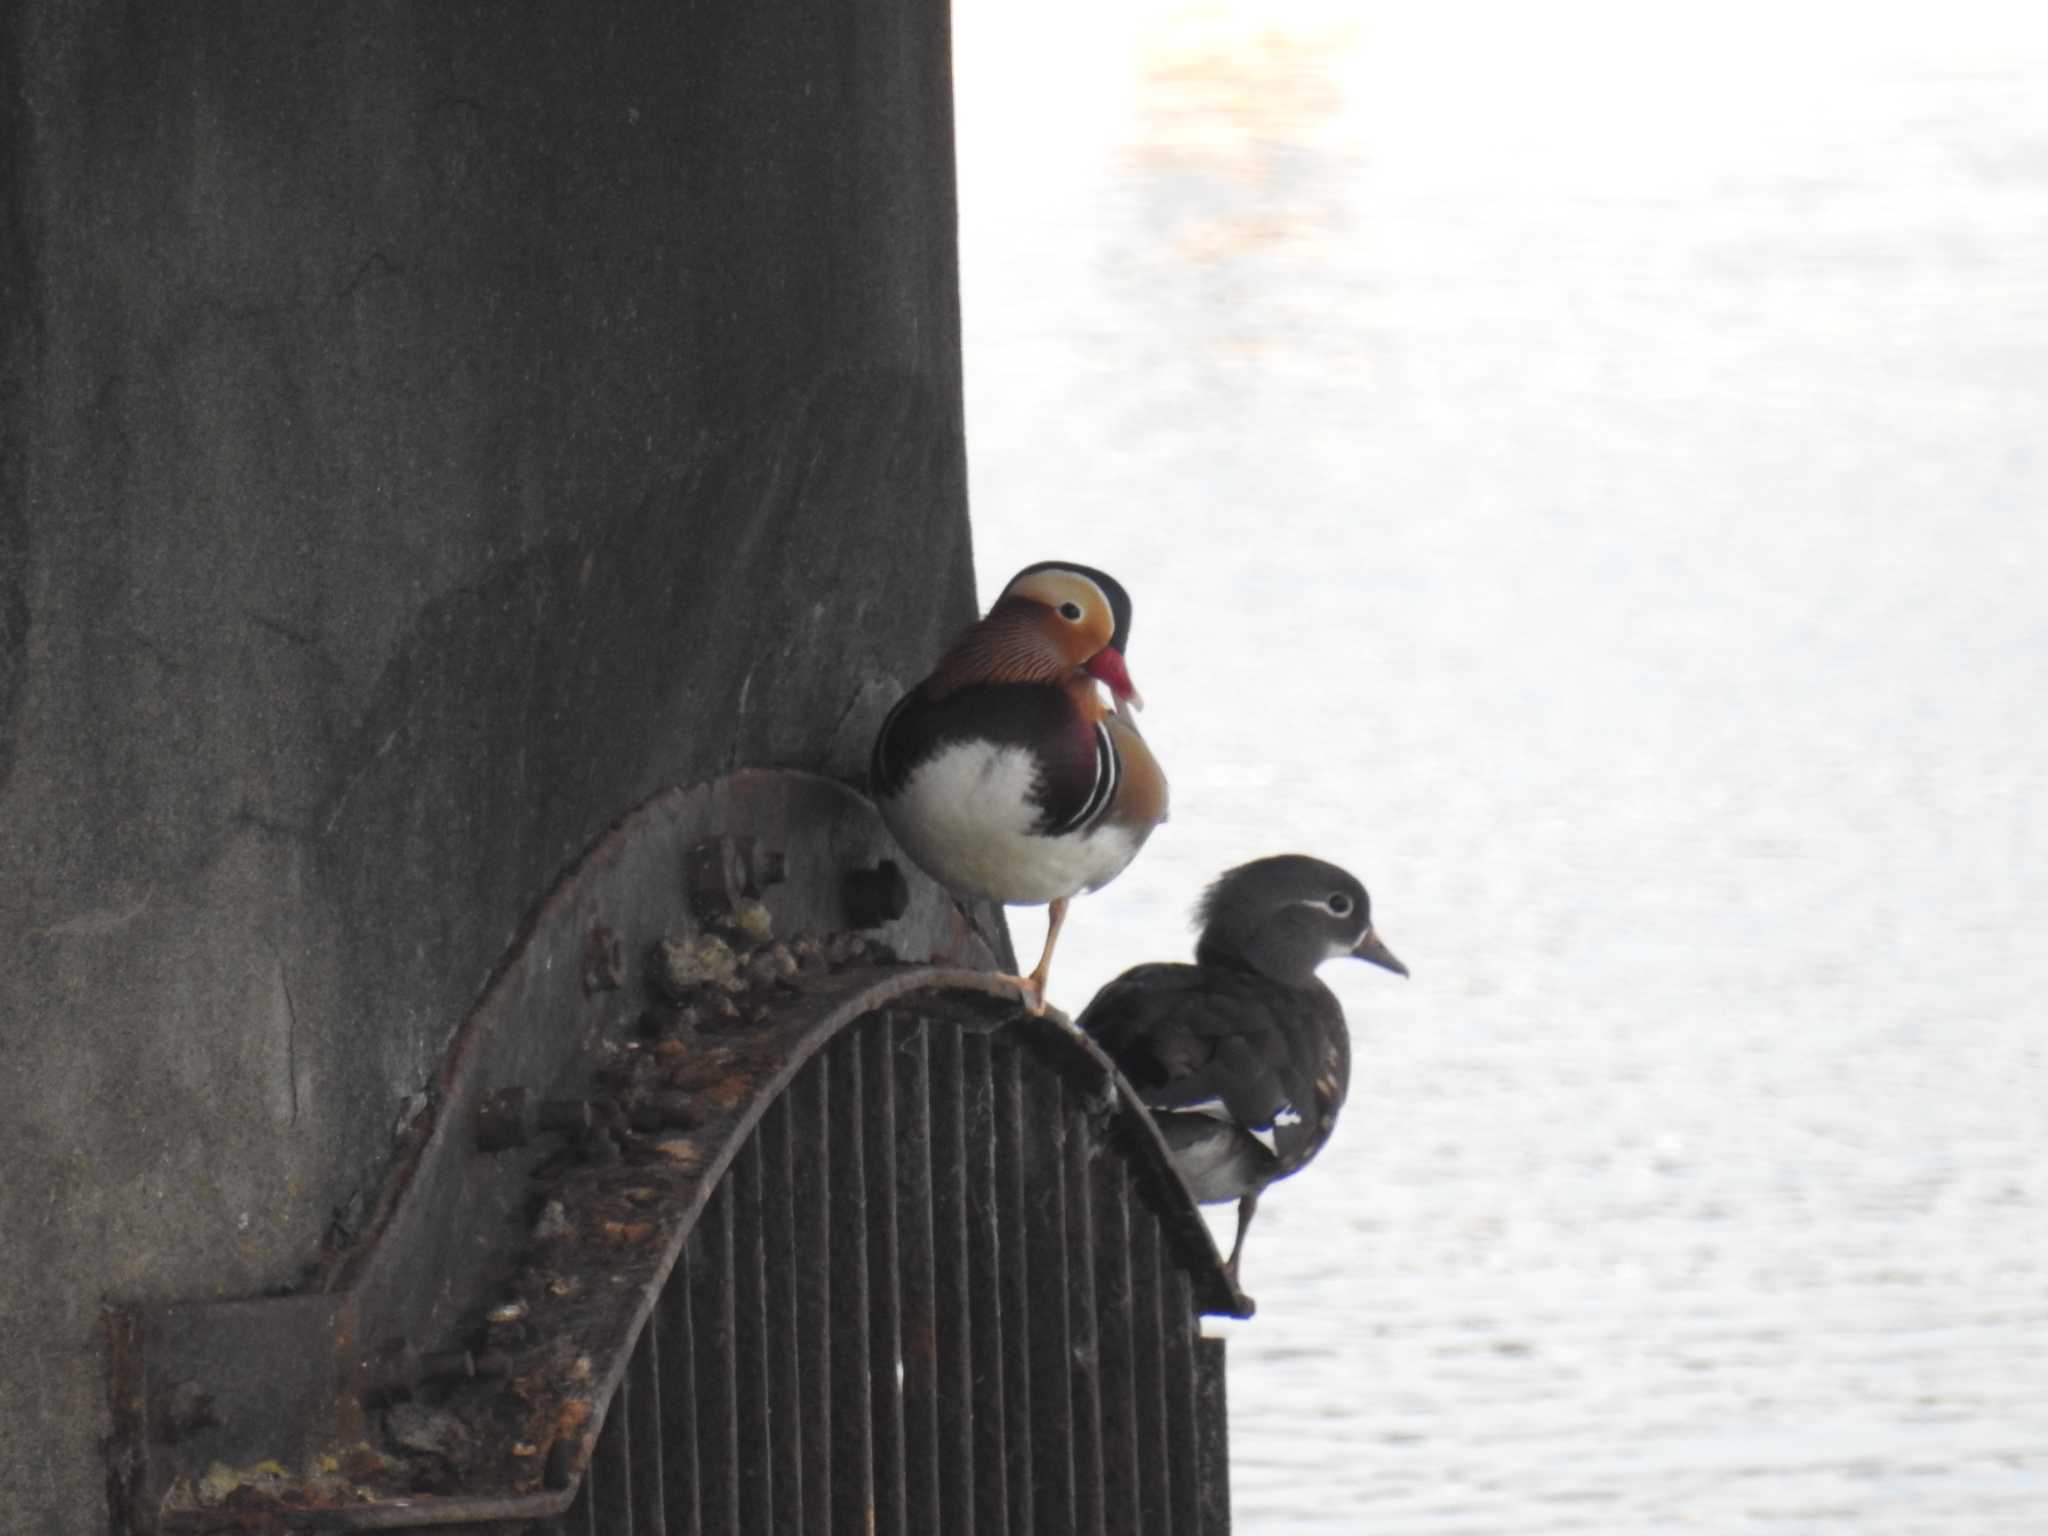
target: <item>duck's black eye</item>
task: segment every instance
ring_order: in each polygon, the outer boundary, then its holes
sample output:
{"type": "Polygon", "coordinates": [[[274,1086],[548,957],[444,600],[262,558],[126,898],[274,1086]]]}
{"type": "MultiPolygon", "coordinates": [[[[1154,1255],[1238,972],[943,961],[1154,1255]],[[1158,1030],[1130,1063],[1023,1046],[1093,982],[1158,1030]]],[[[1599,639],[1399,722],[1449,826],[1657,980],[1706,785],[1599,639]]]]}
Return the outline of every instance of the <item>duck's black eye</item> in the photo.
{"type": "Polygon", "coordinates": [[[1345,892],[1332,892],[1326,900],[1327,909],[1334,915],[1341,917],[1348,915],[1352,910],[1353,902],[1345,892]]]}
{"type": "Polygon", "coordinates": [[[1076,603],[1070,601],[1061,604],[1057,610],[1062,617],[1071,622],[1079,622],[1083,616],[1083,609],[1076,603]]]}

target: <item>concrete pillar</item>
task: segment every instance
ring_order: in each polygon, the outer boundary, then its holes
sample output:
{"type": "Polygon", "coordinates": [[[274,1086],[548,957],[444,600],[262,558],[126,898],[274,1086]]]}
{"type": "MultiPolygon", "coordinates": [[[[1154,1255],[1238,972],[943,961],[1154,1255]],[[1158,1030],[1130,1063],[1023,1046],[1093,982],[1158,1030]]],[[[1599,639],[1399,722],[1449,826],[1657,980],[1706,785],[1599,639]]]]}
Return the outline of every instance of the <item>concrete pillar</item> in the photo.
{"type": "Polygon", "coordinates": [[[171,6],[99,0],[15,0],[0,16],[0,1477],[0,1530],[103,1530],[102,1299],[244,1294],[290,1283],[357,1190],[374,1186],[398,1120],[531,903],[609,821],[662,786],[757,762],[859,775],[880,710],[973,609],[961,429],[948,33],[944,0],[599,0],[171,6]]]}

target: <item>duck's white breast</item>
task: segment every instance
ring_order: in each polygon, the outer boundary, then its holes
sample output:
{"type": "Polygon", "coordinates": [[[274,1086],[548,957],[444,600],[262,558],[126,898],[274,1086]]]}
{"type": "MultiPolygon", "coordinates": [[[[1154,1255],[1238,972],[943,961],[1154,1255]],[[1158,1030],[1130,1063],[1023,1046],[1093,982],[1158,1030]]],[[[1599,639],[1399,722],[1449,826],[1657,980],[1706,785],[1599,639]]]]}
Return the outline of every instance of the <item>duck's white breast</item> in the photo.
{"type": "Polygon", "coordinates": [[[1084,834],[1046,837],[1033,831],[1041,816],[1032,798],[1039,772],[1029,752],[1013,746],[971,741],[950,743],[911,773],[899,794],[879,804],[894,835],[918,865],[953,890],[1010,904],[1040,904],[1101,886],[1121,871],[1136,854],[1139,843],[1121,828],[1105,823],[1084,834]]]}

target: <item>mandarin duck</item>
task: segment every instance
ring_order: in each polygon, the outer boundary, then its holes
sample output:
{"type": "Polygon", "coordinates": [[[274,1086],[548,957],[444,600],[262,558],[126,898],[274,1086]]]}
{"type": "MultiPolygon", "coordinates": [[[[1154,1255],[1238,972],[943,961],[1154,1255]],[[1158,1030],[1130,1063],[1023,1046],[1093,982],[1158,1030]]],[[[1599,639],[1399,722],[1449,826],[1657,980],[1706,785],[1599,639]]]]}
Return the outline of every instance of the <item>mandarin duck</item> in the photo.
{"type": "Polygon", "coordinates": [[[1016,977],[1037,1012],[1043,1012],[1050,963],[1071,896],[1106,885],[1128,865],[1167,813],[1168,784],[1130,715],[1142,702],[1123,660],[1131,619],[1131,600],[1114,578],[1084,565],[1051,561],[1028,566],[1009,582],[985,617],[968,629],[886,716],[872,750],[871,789],[888,827],[915,863],[955,893],[1012,905],[1050,904],[1047,934],[1040,960],[1028,977],[1016,977]]]}
{"type": "Polygon", "coordinates": [[[1148,963],[1128,970],[1102,988],[1078,1018],[1076,1026],[1097,1042],[1150,1109],[1179,1171],[1200,1203],[1238,1202],[1236,1238],[1226,1267],[1235,1281],[1248,1227],[1263,1189],[1307,1165],[1328,1140],[1347,1092],[1351,1050],[1342,1008],[1314,972],[1326,960],[1353,956],[1405,976],[1408,970],[1376,936],[1365,887],[1344,869],[1304,855],[1263,858],[1228,871],[1209,887],[1197,910],[1196,964],[1148,963]]]}

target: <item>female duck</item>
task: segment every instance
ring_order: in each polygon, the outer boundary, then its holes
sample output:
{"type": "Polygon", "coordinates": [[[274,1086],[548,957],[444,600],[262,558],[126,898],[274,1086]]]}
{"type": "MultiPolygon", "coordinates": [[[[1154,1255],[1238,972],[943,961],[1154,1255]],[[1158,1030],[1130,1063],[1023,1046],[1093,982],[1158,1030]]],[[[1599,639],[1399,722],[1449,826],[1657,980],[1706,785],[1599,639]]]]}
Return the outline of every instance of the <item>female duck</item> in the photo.
{"type": "Polygon", "coordinates": [[[1263,1189],[1308,1164],[1328,1140],[1348,1089],[1350,1049],[1343,1009],[1314,973],[1325,960],[1353,956],[1405,976],[1408,970],[1376,936],[1365,887],[1339,867],[1303,855],[1260,859],[1228,871],[1209,888],[1200,906],[1196,964],[1140,964],[1104,986],[1076,1022],[1102,1047],[1150,1109],[1191,1192],[1203,1203],[1238,1201],[1237,1233],[1227,1267],[1235,1278],[1246,1233],[1263,1189]]]}

